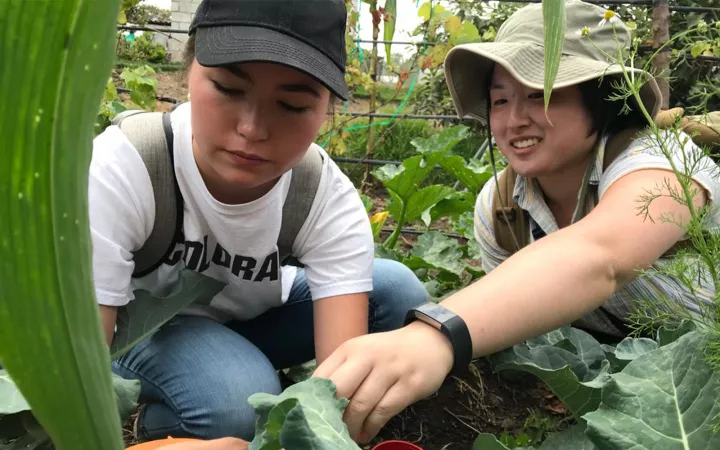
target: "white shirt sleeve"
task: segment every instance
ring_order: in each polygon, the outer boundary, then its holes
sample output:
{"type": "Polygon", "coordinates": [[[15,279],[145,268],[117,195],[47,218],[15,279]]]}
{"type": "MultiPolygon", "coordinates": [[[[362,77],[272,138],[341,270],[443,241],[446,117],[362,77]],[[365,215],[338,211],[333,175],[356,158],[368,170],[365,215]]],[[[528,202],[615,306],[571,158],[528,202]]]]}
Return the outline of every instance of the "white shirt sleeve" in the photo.
{"type": "Polygon", "coordinates": [[[370,222],[362,202],[353,184],[325,154],[326,161],[323,176],[315,201],[308,219],[298,235],[294,249],[299,261],[305,265],[305,272],[312,297],[316,300],[327,297],[356,293],[368,292],[372,290],[372,276],[374,257],[374,244],[370,222]]]}
{"type": "Polygon", "coordinates": [[[154,199],[151,182],[141,158],[132,145],[117,127],[111,126],[95,138],[93,144],[93,152],[89,174],[89,215],[93,253],[93,272],[95,288],[98,303],[111,306],[121,306],[127,304],[133,297],[131,286],[131,279],[134,266],[132,251],[140,248],[151,232],[155,212],[154,199]]]}

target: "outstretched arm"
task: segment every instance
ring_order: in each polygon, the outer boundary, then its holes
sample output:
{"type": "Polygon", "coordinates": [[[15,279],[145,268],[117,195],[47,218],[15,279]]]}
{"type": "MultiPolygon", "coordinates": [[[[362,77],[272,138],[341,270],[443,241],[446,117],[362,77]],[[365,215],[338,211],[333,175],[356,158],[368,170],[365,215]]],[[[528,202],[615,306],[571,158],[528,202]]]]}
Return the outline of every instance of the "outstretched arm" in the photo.
{"type": "MultiPolygon", "coordinates": [[[[666,170],[637,170],[619,179],[608,189],[596,208],[578,223],[551,234],[517,253],[473,285],[449,297],[442,304],[462,317],[467,324],[473,340],[473,354],[477,357],[495,352],[573,321],[603,304],[610,295],[634,278],[638,269],[647,268],[684,236],[684,229],[674,224],[649,219],[638,213],[638,200],[650,190],[667,183],[675,189],[679,189],[675,174],[666,170]]],[[[411,404],[435,391],[446,377],[452,365],[452,351],[444,337],[433,327],[417,322],[400,330],[380,335],[369,335],[347,342],[318,368],[314,376],[331,378],[337,384],[339,395],[351,398],[345,417],[352,436],[362,442],[370,440],[390,418],[411,404]]],[[[660,197],[652,202],[649,215],[655,220],[662,214],[672,214],[680,223],[687,223],[690,217],[689,208],[668,197],[660,197]]],[[[695,208],[705,204],[707,197],[704,193],[695,197],[695,208]]],[[[691,187],[700,190],[698,184],[691,187]]]]}

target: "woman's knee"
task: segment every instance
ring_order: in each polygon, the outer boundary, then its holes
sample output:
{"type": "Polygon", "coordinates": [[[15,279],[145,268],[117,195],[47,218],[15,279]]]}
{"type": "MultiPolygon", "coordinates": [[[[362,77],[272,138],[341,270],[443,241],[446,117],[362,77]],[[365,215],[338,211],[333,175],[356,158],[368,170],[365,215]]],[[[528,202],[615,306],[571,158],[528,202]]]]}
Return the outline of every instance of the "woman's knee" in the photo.
{"type": "Polygon", "coordinates": [[[206,439],[212,439],[230,436],[237,437],[248,441],[253,440],[257,415],[248,401],[249,397],[256,393],[280,394],[282,389],[276,371],[258,371],[242,379],[232,376],[226,376],[216,382],[205,392],[198,392],[195,399],[202,407],[200,412],[197,407],[188,408],[180,417],[183,426],[190,434],[206,439]]]}
{"type": "Polygon", "coordinates": [[[371,327],[373,332],[394,330],[401,327],[407,311],[412,308],[428,301],[429,296],[422,283],[412,271],[400,262],[386,259],[376,259],[374,264],[373,281],[373,289],[370,300],[371,306],[371,327]]]}
{"type": "Polygon", "coordinates": [[[113,364],[114,371],[122,377],[140,379],[142,386],[141,401],[145,406],[138,422],[141,438],[147,439],[162,438],[168,435],[195,437],[205,439],[228,436],[252,439],[256,416],[248,401],[250,395],[260,392],[277,394],[281,392],[280,381],[273,366],[264,354],[246,339],[224,326],[205,319],[188,317],[175,320],[113,364]]]}

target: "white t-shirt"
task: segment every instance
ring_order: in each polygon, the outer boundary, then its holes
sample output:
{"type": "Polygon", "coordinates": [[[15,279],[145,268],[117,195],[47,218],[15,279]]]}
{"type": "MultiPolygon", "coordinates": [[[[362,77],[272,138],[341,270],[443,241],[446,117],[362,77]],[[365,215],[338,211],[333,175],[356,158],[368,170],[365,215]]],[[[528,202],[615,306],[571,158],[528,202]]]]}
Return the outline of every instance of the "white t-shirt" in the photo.
{"type": "MultiPolygon", "coordinates": [[[[270,192],[255,201],[237,206],[220,203],[209,193],[199,172],[192,152],[190,111],[191,105],[187,103],[178,107],[171,115],[174,137],[175,171],[184,202],[184,242],[178,243],[168,259],[178,263],[171,265],[166,263],[142,278],[132,278],[134,263],[131,253],[142,246],[153,228],[155,211],[154,196],[149,175],[139,154],[118,127],[112,125],[95,138],[89,178],[89,210],[93,251],[94,282],[98,301],[102,305],[121,306],[134,299],[134,289],[144,289],[159,297],[168,294],[182,269],[187,268],[226,283],[225,288],[214,297],[209,307],[194,307],[185,313],[205,315],[219,321],[250,319],[286,301],[296,273],[296,267],[279,265],[277,241],[281,226],[282,212],[293,170],[284,174],[270,192]]],[[[307,220],[299,232],[292,253],[304,264],[309,287],[314,300],[332,296],[371,291],[374,247],[370,223],[361,200],[353,184],[321,148],[324,159],[323,170],[316,196],[307,220]]]]}

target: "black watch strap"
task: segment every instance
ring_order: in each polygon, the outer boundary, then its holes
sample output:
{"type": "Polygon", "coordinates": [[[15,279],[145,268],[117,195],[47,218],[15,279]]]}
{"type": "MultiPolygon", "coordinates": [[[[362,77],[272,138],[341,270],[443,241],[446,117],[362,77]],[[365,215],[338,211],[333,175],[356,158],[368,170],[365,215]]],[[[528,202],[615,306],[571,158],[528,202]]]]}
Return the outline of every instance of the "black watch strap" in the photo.
{"type": "Polygon", "coordinates": [[[448,338],[452,345],[454,358],[451,374],[456,375],[464,374],[468,371],[468,367],[472,360],[472,339],[468,329],[463,319],[453,312],[439,304],[429,302],[407,311],[404,325],[406,325],[416,320],[420,320],[434,327],[440,331],[448,338]]]}

